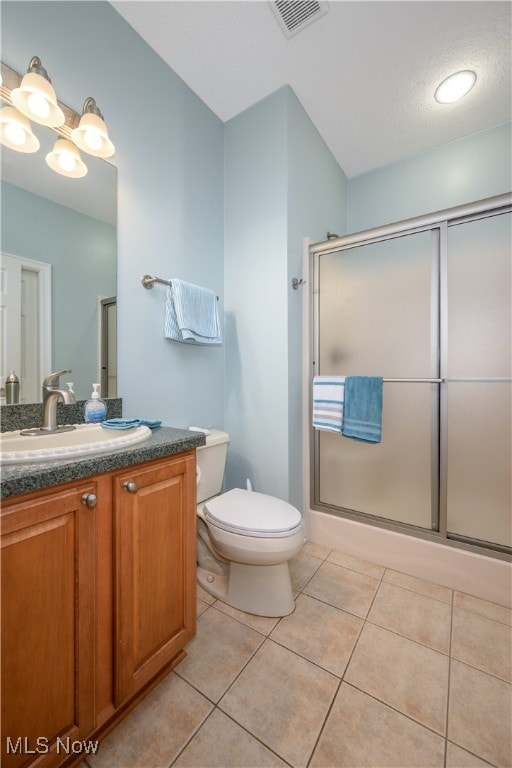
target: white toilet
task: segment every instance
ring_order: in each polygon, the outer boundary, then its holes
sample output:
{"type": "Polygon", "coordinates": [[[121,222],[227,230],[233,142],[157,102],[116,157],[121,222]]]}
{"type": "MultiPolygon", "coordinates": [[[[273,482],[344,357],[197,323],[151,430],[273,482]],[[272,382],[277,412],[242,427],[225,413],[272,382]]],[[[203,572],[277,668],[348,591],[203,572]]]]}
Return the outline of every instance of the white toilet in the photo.
{"type": "Polygon", "coordinates": [[[300,512],[288,503],[272,496],[247,490],[235,489],[220,495],[224,473],[229,435],[219,430],[211,430],[206,437],[206,445],[197,449],[197,514],[198,582],[209,594],[245,612],[271,617],[280,617],[290,614],[295,607],[287,561],[300,551],[304,542],[302,519],[300,512]]]}

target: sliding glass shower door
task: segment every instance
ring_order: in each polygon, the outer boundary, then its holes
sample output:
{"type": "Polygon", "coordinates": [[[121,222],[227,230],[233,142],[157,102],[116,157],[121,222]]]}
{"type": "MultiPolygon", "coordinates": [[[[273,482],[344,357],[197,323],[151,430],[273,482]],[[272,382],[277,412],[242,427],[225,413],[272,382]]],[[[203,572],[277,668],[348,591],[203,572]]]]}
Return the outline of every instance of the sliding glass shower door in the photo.
{"type": "Polygon", "coordinates": [[[446,502],[448,532],[454,536],[512,547],[511,450],[512,402],[511,283],[511,213],[452,226],[448,231],[447,284],[448,306],[447,331],[447,479],[446,502]]]}
{"type": "Polygon", "coordinates": [[[438,377],[438,302],[439,262],[436,233],[426,231],[322,255],[319,265],[318,284],[318,318],[319,340],[317,359],[318,373],[333,375],[379,375],[385,378],[419,379],[427,381],[384,382],[383,441],[375,445],[353,441],[328,432],[319,432],[318,497],[320,503],[429,528],[437,521],[437,487],[432,484],[433,469],[438,463],[438,385],[428,381],[438,377]]]}
{"type": "Polygon", "coordinates": [[[450,538],[503,550],[511,546],[512,389],[511,352],[511,211],[499,209],[491,213],[448,219],[407,231],[345,238],[330,252],[327,246],[314,260],[315,297],[313,375],[376,375],[384,377],[382,440],[381,444],[360,443],[323,430],[313,432],[313,505],[316,509],[364,517],[385,524],[398,524],[450,538]]]}

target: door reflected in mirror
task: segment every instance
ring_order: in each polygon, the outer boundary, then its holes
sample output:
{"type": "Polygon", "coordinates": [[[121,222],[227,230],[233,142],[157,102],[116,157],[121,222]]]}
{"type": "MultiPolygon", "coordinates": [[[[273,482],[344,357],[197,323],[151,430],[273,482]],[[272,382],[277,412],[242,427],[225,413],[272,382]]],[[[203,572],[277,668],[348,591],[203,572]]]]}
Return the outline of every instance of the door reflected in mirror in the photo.
{"type": "Polygon", "coordinates": [[[0,388],[11,370],[15,370],[20,380],[20,402],[41,402],[41,382],[52,371],[72,369],[67,379],[73,383],[77,400],[90,398],[93,382],[100,382],[102,397],[117,397],[116,291],[117,213],[117,169],[109,162],[84,154],[82,158],[88,169],[87,175],[80,179],[67,178],[52,171],[44,160],[58,136],[50,129],[35,125],[33,129],[42,145],[35,154],[23,154],[3,147],[1,154],[1,249],[2,253],[1,280],[2,325],[1,337],[4,341],[0,357],[0,388]]]}

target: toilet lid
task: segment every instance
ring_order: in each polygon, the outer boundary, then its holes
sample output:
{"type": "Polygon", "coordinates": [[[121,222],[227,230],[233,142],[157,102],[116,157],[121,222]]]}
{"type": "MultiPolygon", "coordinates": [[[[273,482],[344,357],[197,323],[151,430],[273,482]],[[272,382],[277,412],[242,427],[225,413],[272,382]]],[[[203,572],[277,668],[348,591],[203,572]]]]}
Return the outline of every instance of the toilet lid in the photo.
{"type": "Polygon", "coordinates": [[[234,489],[205,502],[204,510],[205,520],[225,530],[242,535],[261,537],[280,537],[291,535],[301,528],[302,522],[300,512],[290,504],[278,498],[256,492],[239,489],[234,489]]]}

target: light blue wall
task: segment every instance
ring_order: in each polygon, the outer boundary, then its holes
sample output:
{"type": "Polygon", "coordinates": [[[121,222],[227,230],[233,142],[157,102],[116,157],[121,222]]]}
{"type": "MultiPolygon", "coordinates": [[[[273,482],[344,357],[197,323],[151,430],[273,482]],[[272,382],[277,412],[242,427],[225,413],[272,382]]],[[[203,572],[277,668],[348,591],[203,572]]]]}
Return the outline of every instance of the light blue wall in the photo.
{"type": "Polygon", "coordinates": [[[87,399],[92,391],[91,383],[98,380],[97,307],[98,297],[114,296],[116,292],[116,233],[113,227],[15,186],[2,182],[1,211],[2,224],[1,241],[2,252],[52,264],[52,366],[54,370],[72,369],[73,375],[66,378],[75,382],[75,392],[78,398],[87,399]]]}
{"type": "Polygon", "coordinates": [[[226,123],[225,128],[225,258],[226,362],[225,425],[231,437],[226,480],[226,487],[245,487],[245,479],[250,476],[254,489],[288,498],[288,445],[287,274],[287,191],[286,90],[280,90],[226,123]]]}
{"type": "Polygon", "coordinates": [[[226,482],[227,487],[244,486],[246,478],[250,478],[255,489],[289,500],[302,508],[302,293],[291,288],[291,278],[302,274],[303,239],[322,240],[329,228],[344,232],[346,224],[345,177],[291,90],[286,86],[229,121],[225,127],[225,278],[226,322],[229,333],[226,354],[226,392],[225,425],[232,438],[226,482]]]}
{"type": "Polygon", "coordinates": [[[348,232],[354,232],[482,199],[511,191],[512,185],[512,172],[511,151],[512,147],[511,124],[507,123],[443,145],[398,163],[389,165],[350,179],[348,183],[348,232]]]}
{"type": "Polygon", "coordinates": [[[347,230],[347,183],[346,178],[292,90],[287,88],[288,122],[287,126],[288,150],[288,271],[287,285],[288,299],[288,372],[289,498],[290,502],[300,508],[307,500],[302,500],[302,413],[303,389],[308,388],[309,382],[303,380],[302,367],[304,341],[302,331],[303,319],[302,292],[310,289],[310,285],[294,290],[291,286],[291,279],[302,275],[303,241],[306,236],[314,242],[325,240],[328,231],[344,234],[347,230]]]}
{"type": "Polygon", "coordinates": [[[178,277],[210,288],[219,295],[221,312],[223,307],[223,124],[107,3],[101,2],[2,2],[2,62],[23,73],[33,55],[38,55],[47,69],[60,100],[79,112],[86,97],[93,96],[102,110],[117,150],[113,161],[118,169],[118,334],[119,390],[126,415],[162,419],[164,423],[184,428],[194,423],[223,427],[224,405],[224,347],[208,349],[176,344],[163,338],[165,291],[160,285],[149,291],[141,287],[140,278],[145,272],[165,278],[178,277]]]}

